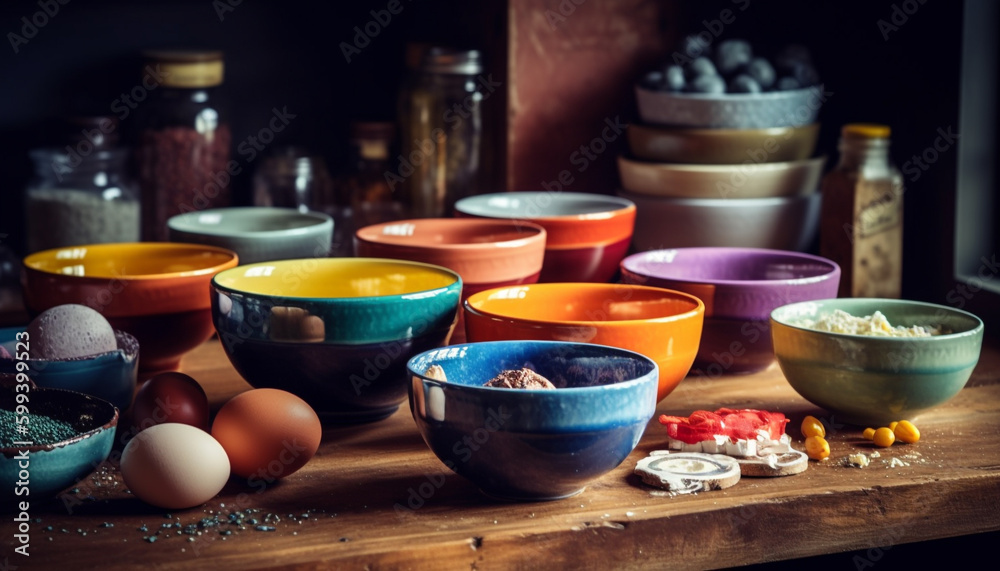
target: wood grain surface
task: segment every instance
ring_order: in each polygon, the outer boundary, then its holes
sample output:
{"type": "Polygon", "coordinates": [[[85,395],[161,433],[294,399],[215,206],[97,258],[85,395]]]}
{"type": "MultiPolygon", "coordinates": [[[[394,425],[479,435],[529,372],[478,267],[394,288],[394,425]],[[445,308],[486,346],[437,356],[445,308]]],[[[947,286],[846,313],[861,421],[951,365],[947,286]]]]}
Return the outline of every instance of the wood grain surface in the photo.
{"type": "MultiPolygon", "coordinates": [[[[0,561],[26,569],[128,569],[140,565],[151,569],[336,568],[380,569],[717,568],[895,545],[1000,529],[1000,343],[988,339],[980,363],[966,388],[950,402],[916,419],[922,434],[920,443],[883,449],[866,469],[846,467],[840,461],[850,453],[875,451],[856,427],[840,425],[836,418],[804,401],[787,384],[776,365],[758,374],[709,380],[690,377],[658,407],[658,413],[681,414],[724,406],[779,410],[792,418],[789,431],[796,447],[802,447],[796,424],[807,413],[827,422],[832,452],[830,460],[811,464],[804,474],[780,478],[743,478],[736,486],[719,491],[673,496],[642,484],[631,472],[639,459],[664,445],[663,428],[653,419],[636,451],[621,466],[589,485],[583,493],[569,499],[537,503],[501,503],[483,496],[473,485],[447,470],[421,441],[406,403],[390,418],[370,425],[326,428],[319,454],[299,472],[279,483],[249,487],[231,482],[218,497],[202,507],[169,513],[149,507],[127,493],[113,464],[107,464],[59,499],[31,502],[30,559],[14,553],[13,527],[5,513],[0,561]],[[201,520],[238,511],[245,514],[243,530],[234,525],[198,527],[201,520]]],[[[231,396],[249,388],[233,369],[214,339],[187,356],[181,368],[202,382],[215,410],[231,396]]]]}

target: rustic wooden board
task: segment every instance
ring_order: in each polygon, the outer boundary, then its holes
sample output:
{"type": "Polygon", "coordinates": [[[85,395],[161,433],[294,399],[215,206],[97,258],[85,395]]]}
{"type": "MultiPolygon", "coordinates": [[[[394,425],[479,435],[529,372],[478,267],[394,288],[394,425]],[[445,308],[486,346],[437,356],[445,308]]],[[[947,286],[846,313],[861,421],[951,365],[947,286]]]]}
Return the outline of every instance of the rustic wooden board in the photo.
{"type": "MultiPolygon", "coordinates": [[[[289,480],[260,489],[231,485],[204,507],[170,513],[148,507],[126,493],[115,470],[83,480],[69,501],[31,502],[30,561],[14,553],[13,531],[2,534],[3,558],[25,569],[80,568],[125,569],[140,564],[159,569],[277,567],[307,569],[331,567],[362,568],[634,568],[645,567],[694,568],[721,567],[888,546],[1000,529],[1000,343],[989,340],[979,366],[967,387],[952,401],[918,419],[923,439],[916,445],[889,448],[866,469],[843,467],[836,461],[857,450],[871,451],[857,427],[843,426],[796,395],[775,366],[759,374],[710,380],[689,379],[659,406],[659,413],[681,414],[720,406],[765,408],[783,411],[796,421],[809,412],[832,423],[831,462],[813,463],[803,475],[773,479],[746,479],[726,490],[672,497],[641,484],[631,473],[636,461],[664,443],[661,428],[654,419],[634,455],[576,497],[554,502],[511,504],[492,501],[443,466],[422,442],[406,405],[386,421],[364,426],[326,429],[320,454],[289,480]],[[216,512],[230,513],[234,506],[261,510],[250,515],[262,521],[271,512],[282,519],[268,522],[275,531],[256,531],[252,525],[224,537],[211,527],[196,535],[164,535],[163,526],[194,524],[216,512]],[[890,468],[887,463],[895,456],[907,465],[890,468]],[[142,539],[161,531],[154,544],[142,539]]],[[[227,398],[248,388],[231,367],[217,341],[210,341],[184,359],[183,369],[203,383],[216,410],[227,398]]]]}

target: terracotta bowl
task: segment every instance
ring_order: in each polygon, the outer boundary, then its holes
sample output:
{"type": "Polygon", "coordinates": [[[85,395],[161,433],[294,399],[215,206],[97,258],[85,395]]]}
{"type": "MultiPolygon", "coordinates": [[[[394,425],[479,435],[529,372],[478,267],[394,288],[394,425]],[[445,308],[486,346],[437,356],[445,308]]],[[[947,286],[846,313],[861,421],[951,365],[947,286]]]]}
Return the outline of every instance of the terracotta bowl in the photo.
{"type": "Polygon", "coordinates": [[[819,132],[819,122],[808,125],[793,127],[778,127],[755,129],[712,129],[633,124],[627,130],[630,152],[638,159],[650,161],[689,164],[741,164],[746,162],[761,163],[799,161],[811,157],[816,145],[819,132]]]}
{"type": "Polygon", "coordinates": [[[406,361],[415,354],[448,344],[459,309],[462,281],[459,275],[443,267],[408,261],[371,258],[316,258],[267,262],[242,266],[219,273],[212,281],[212,307],[214,322],[225,352],[239,374],[253,387],[282,389],[291,392],[309,403],[325,422],[355,423],[379,420],[393,413],[407,397],[406,361]]]}
{"type": "Polygon", "coordinates": [[[623,282],[678,290],[694,295],[705,303],[705,322],[698,354],[694,367],[699,375],[714,378],[724,374],[749,373],[767,368],[774,360],[769,321],[770,311],[785,304],[837,296],[841,268],[836,263],[821,257],[794,252],[746,248],[681,248],[643,252],[632,255],[621,261],[623,282]]]}
{"type": "Polygon", "coordinates": [[[622,185],[627,191],[655,197],[725,199],[786,197],[807,195],[817,192],[825,161],[824,157],[788,162],[755,163],[750,161],[733,164],[678,164],[638,161],[619,156],[618,163],[622,185]]]}
{"type": "Polygon", "coordinates": [[[112,326],[135,336],[140,348],[139,373],[178,369],[182,355],[209,339],[214,332],[211,319],[209,285],[213,276],[220,271],[238,265],[237,255],[232,251],[211,246],[151,242],[90,245],[37,252],[24,259],[24,296],[29,312],[36,314],[55,306],[70,303],[86,305],[102,313],[112,326]]]}
{"type": "Polygon", "coordinates": [[[702,330],[705,307],[701,300],[689,294],[652,287],[622,284],[542,283],[493,289],[470,296],[464,304],[467,338],[471,342],[506,340],[546,340],[579,342],[613,346],[637,352],[651,358],[659,367],[658,401],[666,397],[689,372],[696,355],[702,330]]]}
{"type": "Polygon", "coordinates": [[[599,194],[541,191],[520,191],[479,195],[465,198],[456,202],[455,211],[463,216],[524,220],[536,223],[546,230],[545,259],[538,282],[608,282],[617,274],[618,264],[629,248],[635,223],[636,209],[634,204],[627,199],[599,194]]]}
{"type": "Polygon", "coordinates": [[[822,197],[820,193],[794,197],[730,199],[688,199],[647,196],[621,191],[621,195],[636,203],[638,210],[633,245],[636,251],[641,251],[688,247],[747,247],[797,251],[804,251],[810,248],[818,232],[822,197]]]}
{"type": "MultiPolygon", "coordinates": [[[[452,269],[463,278],[462,300],[475,293],[496,287],[538,282],[545,252],[545,229],[533,223],[510,220],[491,220],[468,218],[427,218],[389,222],[365,227],[356,232],[354,243],[356,255],[362,257],[402,259],[432,264],[452,269]]],[[[452,343],[464,342],[464,320],[460,311],[452,343]]]]}

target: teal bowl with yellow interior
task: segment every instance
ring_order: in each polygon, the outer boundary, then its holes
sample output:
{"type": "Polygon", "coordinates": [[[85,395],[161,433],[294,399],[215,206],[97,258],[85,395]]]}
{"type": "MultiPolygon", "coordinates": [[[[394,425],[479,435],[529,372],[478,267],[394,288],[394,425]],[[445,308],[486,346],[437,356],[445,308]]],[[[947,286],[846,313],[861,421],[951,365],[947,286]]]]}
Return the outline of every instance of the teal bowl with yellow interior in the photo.
{"type": "Polygon", "coordinates": [[[221,272],[212,279],[212,317],[224,350],[237,371],[254,387],[276,388],[292,392],[307,401],[325,421],[347,423],[374,421],[392,414],[407,397],[406,361],[415,354],[446,345],[454,329],[463,283],[455,271],[431,264],[379,258],[314,258],[249,264],[221,272]]]}
{"type": "Polygon", "coordinates": [[[776,358],[788,382],[802,397],[834,414],[836,420],[861,425],[881,425],[900,420],[912,420],[922,413],[951,399],[964,387],[979,359],[984,331],[983,320],[972,314],[955,308],[929,303],[896,299],[844,298],[793,303],[776,308],[770,315],[772,339],[776,358]],[[903,328],[922,328],[929,336],[898,336],[903,328]]]}

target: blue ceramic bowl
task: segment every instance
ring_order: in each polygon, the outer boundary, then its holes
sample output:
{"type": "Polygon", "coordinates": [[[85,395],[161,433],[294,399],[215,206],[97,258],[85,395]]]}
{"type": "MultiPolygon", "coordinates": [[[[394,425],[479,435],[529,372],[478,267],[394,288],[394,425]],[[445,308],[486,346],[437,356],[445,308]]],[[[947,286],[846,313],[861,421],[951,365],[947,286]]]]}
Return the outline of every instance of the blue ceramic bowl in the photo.
{"type": "MultiPolygon", "coordinates": [[[[26,373],[40,387],[67,389],[94,396],[109,401],[120,410],[127,410],[131,405],[136,385],[139,353],[139,344],[133,336],[122,331],[115,330],[118,350],[91,356],[59,360],[28,359],[26,373]]],[[[24,331],[25,327],[0,329],[0,345],[12,358],[19,353],[17,345],[17,334],[24,331]]],[[[17,359],[0,357],[0,375],[6,374],[13,375],[17,374],[17,359]]]]}
{"type": "Polygon", "coordinates": [[[426,443],[448,468],[473,482],[487,495],[501,499],[523,501],[560,499],[582,492],[587,483],[620,465],[636,446],[655,410],[658,375],[657,363],[640,354],[615,347],[569,342],[537,341],[498,341],[457,345],[422,353],[409,361],[411,412],[426,443]],[[530,368],[553,382],[557,390],[533,390],[484,387],[483,384],[505,369],[530,368]],[[448,382],[432,379],[424,375],[430,365],[442,366],[448,382]]]}
{"type": "Polygon", "coordinates": [[[983,322],[973,314],[942,305],[894,299],[842,298],[794,303],[779,307],[771,313],[771,329],[774,351],[783,373],[793,388],[807,400],[834,413],[837,420],[862,425],[881,425],[900,420],[912,420],[919,414],[952,398],[964,387],[979,359],[984,331],[983,322]],[[809,327],[809,322],[823,317],[838,309],[857,317],[870,316],[876,311],[882,312],[892,326],[940,326],[946,331],[942,335],[917,338],[879,337],[818,331],[809,327]]]}
{"type": "Polygon", "coordinates": [[[254,387],[283,389],[304,398],[324,420],[349,423],[378,420],[392,414],[406,398],[407,386],[406,361],[417,353],[446,345],[455,326],[463,281],[455,272],[438,266],[406,261],[372,258],[325,258],[267,262],[242,266],[218,273],[212,281],[212,319],[226,353],[237,371],[254,387]]]}
{"type": "MultiPolygon", "coordinates": [[[[108,401],[78,392],[51,388],[34,387],[28,392],[30,400],[29,412],[35,425],[39,426],[38,415],[69,423],[76,433],[73,437],[50,443],[41,443],[26,446],[8,446],[9,442],[3,442],[0,451],[0,483],[3,487],[0,496],[28,500],[53,496],[95,470],[108,456],[111,450],[119,417],[118,410],[108,401]],[[29,475],[28,496],[21,495],[15,488],[24,460],[17,456],[27,452],[29,475]]],[[[7,376],[0,390],[0,410],[16,411],[16,393],[7,376]]],[[[30,429],[24,440],[39,442],[30,429]]]]}

